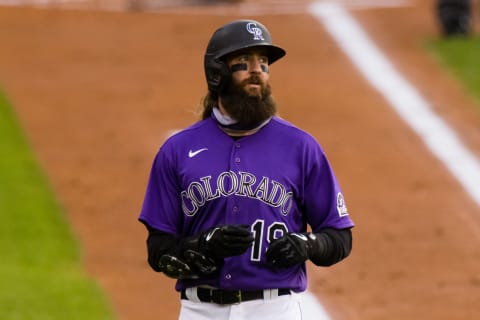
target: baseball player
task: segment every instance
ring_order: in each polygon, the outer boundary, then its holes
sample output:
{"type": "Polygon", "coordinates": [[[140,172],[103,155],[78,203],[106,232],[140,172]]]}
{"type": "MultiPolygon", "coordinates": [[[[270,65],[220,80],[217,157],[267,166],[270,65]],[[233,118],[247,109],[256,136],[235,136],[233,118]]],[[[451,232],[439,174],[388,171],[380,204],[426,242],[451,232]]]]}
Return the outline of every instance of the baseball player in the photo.
{"type": "Polygon", "coordinates": [[[202,120],[172,136],[163,144],[155,157],[139,219],[148,229],[147,247],[149,264],[155,270],[177,280],[176,287],[181,299],[180,319],[250,319],[296,320],[302,317],[301,293],[307,289],[306,260],[318,266],[330,266],[347,257],[351,249],[353,223],[349,216],[341,189],[323,150],[312,136],[277,116],[269,82],[269,66],[286,54],[285,50],[273,44],[268,29],[259,22],[252,20],[238,20],[225,25],[214,32],[208,44],[204,58],[204,66],[208,89],[203,105],[202,120]]]}

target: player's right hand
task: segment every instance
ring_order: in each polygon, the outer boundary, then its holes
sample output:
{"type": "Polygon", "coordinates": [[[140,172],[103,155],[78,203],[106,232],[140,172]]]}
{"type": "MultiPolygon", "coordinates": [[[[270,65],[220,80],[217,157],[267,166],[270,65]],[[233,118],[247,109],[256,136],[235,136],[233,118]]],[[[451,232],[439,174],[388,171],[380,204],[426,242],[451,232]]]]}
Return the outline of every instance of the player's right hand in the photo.
{"type": "Polygon", "coordinates": [[[244,253],[251,246],[254,239],[253,235],[248,225],[224,225],[209,229],[203,234],[201,243],[207,252],[214,255],[215,257],[222,258],[232,256],[236,256],[244,253]]]}
{"type": "Polygon", "coordinates": [[[178,279],[198,279],[199,277],[191,268],[186,262],[172,255],[168,254],[165,254],[160,257],[159,261],[159,265],[160,271],[166,275],[171,278],[178,279]]]}
{"type": "Polygon", "coordinates": [[[202,277],[208,277],[218,272],[219,266],[216,261],[198,252],[191,250],[187,250],[181,258],[170,254],[165,254],[160,257],[159,264],[160,271],[171,278],[178,279],[198,279],[202,277]]]}

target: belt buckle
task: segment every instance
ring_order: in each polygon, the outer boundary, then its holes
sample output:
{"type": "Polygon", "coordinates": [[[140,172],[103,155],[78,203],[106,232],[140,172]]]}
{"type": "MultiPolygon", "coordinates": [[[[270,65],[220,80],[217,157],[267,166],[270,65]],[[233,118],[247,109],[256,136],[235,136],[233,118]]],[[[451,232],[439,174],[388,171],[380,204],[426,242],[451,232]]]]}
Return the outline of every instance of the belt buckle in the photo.
{"type": "Polygon", "coordinates": [[[242,292],[243,291],[239,290],[237,292],[236,298],[237,296],[237,302],[234,304],[240,304],[242,301],[242,292]]]}
{"type": "Polygon", "coordinates": [[[239,304],[243,301],[242,292],[241,290],[227,291],[209,289],[209,295],[210,293],[209,301],[223,305],[230,304],[239,304]]]}

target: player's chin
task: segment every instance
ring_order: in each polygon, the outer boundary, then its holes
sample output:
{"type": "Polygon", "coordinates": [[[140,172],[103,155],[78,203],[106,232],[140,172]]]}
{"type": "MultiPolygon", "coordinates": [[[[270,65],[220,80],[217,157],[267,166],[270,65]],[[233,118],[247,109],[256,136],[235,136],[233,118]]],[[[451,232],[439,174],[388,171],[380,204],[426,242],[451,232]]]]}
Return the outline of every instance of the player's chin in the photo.
{"type": "Polygon", "coordinates": [[[256,98],[261,98],[262,96],[262,87],[260,86],[252,86],[250,85],[246,87],[245,90],[249,97],[256,98]]]}

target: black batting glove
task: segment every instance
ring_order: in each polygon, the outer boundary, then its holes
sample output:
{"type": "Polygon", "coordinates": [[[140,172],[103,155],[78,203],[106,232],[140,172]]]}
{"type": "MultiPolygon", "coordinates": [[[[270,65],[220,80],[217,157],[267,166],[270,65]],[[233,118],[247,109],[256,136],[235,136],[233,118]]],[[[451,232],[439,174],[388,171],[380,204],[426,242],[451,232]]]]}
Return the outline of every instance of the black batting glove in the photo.
{"type": "Polygon", "coordinates": [[[179,245],[166,254],[162,255],[159,261],[159,269],[169,277],[177,279],[195,279],[207,277],[215,274],[219,269],[223,263],[223,258],[242,254],[250,247],[254,239],[248,225],[225,225],[209,229],[195,236],[185,238],[181,240],[179,245]]]}
{"type": "Polygon", "coordinates": [[[254,239],[253,235],[248,225],[224,225],[209,229],[202,234],[199,242],[200,250],[219,258],[241,255],[251,246],[254,239]]]}
{"type": "Polygon", "coordinates": [[[160,257],[158,264],[159,271],[164,273],[166,275],[171,278],[178,279],[198,279],[198,276],[187,263],[179,258],[169,254],[165,254],[160,257]]]}
{"type": "Polygon", "coordinates": [[[288,233],[282,237],[273,241],[268,248],[266,253],[267,261],[277,267],[286,268],[305,262],[309,257],[312,246],[311,242],[315,240],[315,234],[299,233],[288,233]]]}

